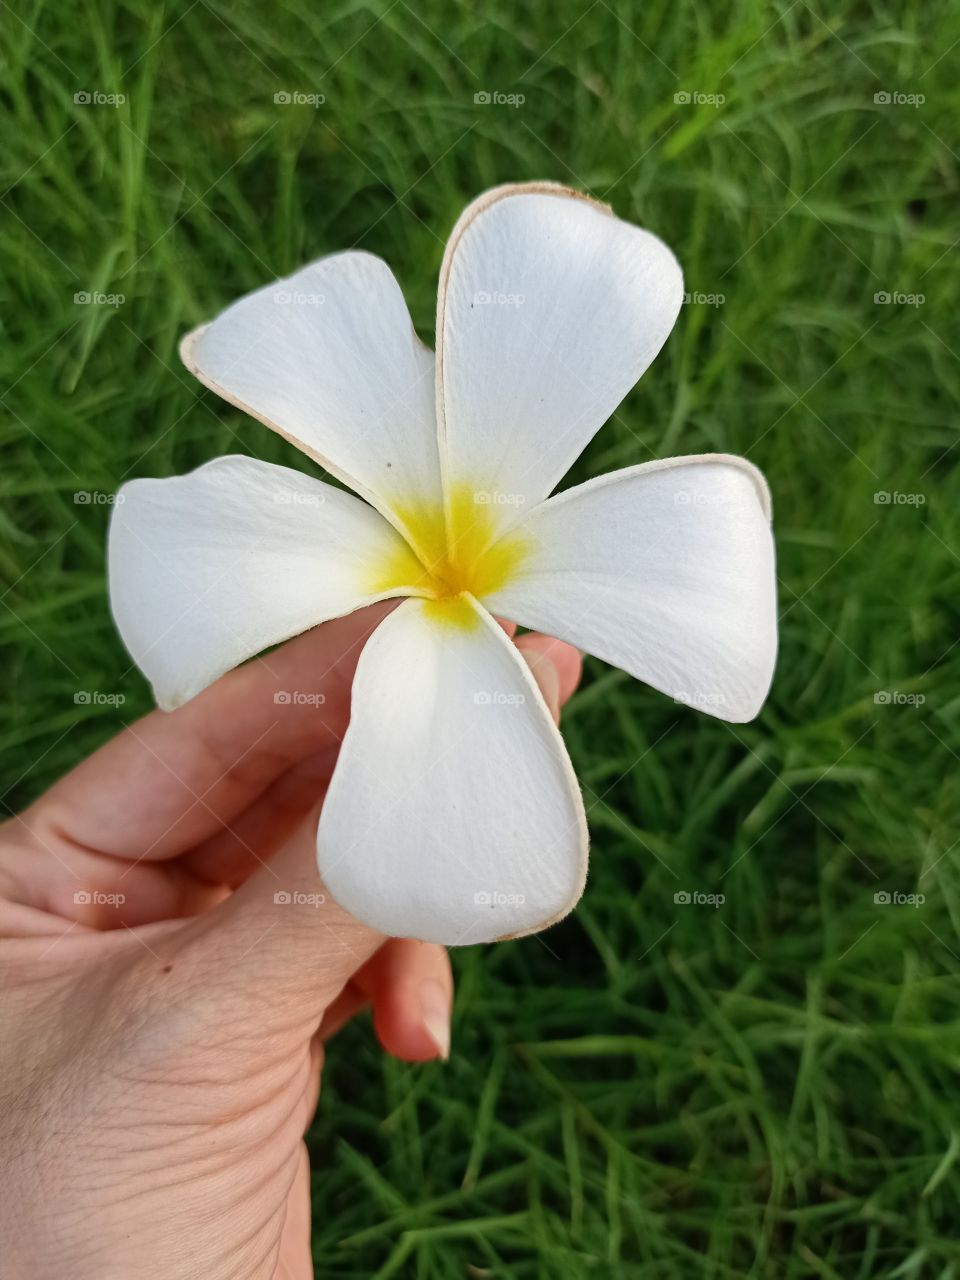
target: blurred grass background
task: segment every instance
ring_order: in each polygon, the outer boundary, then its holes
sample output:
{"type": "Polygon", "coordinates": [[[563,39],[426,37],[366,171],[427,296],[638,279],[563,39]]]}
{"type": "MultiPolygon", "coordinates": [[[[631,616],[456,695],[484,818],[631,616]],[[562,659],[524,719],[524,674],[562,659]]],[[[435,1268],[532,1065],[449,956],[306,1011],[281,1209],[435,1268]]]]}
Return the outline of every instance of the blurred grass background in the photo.
{"type": "Polygon", "coordinates": [[[17,807],[150,703],[112,628],[103,583],[107,498],[127,476],[176,474],[230,450],[301,466],[301,455],[193,382],[176,359],[178,336],[238,296],[316,256],[356,245],[384,256],[398,275],[423,338],[432,344],[435,281],[444,240],[464,202],[495,182],[550,177],[588,190],[668,240],[684,266],[691,297],[664,352],[577,466],[574,479],[667,454],[720,450],[745,454],[767,473],[774,493],[783,643],[771,701],[755,724],[731,727],[684,709],[597,663],[564,719],[593,831],[592,877],[577,913],[540,938],[458,953],[454,1052],[449,1065],[411,1068],[383,1059],[362,1024],[335,1043],[312,1140],[318,1276],[948,1277],[960,1274],[956,1203],[960,1186],[960,940],[958,592],[958,106],[959,9],[946,3],[617,3],[347,3],[106,0],[74,6],[3,2],[0,410],[0,641],[8,684],[0,728],[6,806],[17,807]],[[122,706],[75,704],[78,689],[123,695],[122,706]],[[676,893],[724,894],[722,907],[677,902],[676,893]],[[324,95],[318,106],[274,101],[277,94],[324,95]],[[523,95],[520,104],[475,99],[477,94],[523,95]],[[920,906],[874,898],[923,894],[920,906]]]}

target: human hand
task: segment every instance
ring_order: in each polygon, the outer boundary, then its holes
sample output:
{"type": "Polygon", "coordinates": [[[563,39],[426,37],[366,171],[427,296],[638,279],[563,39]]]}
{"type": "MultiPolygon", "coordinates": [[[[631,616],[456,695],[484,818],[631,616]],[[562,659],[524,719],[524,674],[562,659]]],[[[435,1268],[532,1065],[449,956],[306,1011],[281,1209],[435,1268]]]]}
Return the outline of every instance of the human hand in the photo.
{"type": "MultiPolygon", "coordinates": [[[[326,899],[314,865],[317,816],[349,715],[350,683],[361,647],[388,607],[376,606],[318,628],[226,676],[176,713],[154,712],[126,729],[0,830],[0,1017],[6,1030],[0,1049],[0,1228],[8,1280],[128,1280],[129,1276],[221,1280],[300,1280],[312,1276],[308,1161],[303,1136],[317,1103],[324,1040],[368,1002],[382,1047],[408,1062],[447,1056],[452,981],[446,952],[435,945],[381,936],[326,899]]],[[[570,645],[530,634],[518,642],[555,717],[580,678],[580,657],[570,645]]]]}

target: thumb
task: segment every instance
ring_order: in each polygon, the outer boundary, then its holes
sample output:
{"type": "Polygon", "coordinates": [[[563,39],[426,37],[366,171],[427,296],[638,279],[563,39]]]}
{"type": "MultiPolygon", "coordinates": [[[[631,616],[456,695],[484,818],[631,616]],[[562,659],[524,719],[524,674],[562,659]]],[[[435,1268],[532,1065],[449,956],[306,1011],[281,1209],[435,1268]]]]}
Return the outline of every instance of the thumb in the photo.
{"type": "Polygon", "coordinates": [[[193,919],[168,940],[176,955],[170,971],[179,966],[191,994],[195,1012],[203,1022],[208,1017],[221,1027],[232,1023],[266,1036],[290,1031],[296,1038],[313,1033],[330,1005],[354,973],[364,965],[383,943],[385,937],[345,912],[326,891],[316,868],[316,837],[320,805],[316,805],[276,854],[224,901],[204,915],[193,919]]]}

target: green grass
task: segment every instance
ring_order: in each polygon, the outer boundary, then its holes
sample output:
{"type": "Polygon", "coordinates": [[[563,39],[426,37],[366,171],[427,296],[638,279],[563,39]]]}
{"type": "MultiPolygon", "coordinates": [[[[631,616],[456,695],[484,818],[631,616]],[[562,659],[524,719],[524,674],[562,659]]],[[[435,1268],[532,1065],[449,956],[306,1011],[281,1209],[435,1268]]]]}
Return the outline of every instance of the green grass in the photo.
{"type": "Polygon", "coordinates": [[[541,938],[458,953],[454,1056],[447,1067],[408,1068],[382,1058],[362,1024],[336,1042],[313,1133],[318,1275],[446,1277],[944,1277],[960,1274],[955,1208],[960,1187],[960,925],[958,612],[960,556],[957,87],[960,13],[946,3],[758,4],[685,0],[519,3],[228,4],[107,0],[82,6],[3,5],[2,123],[3,329],[0,357],[2,647],[11,690],[0,723],[7,805],[24,802],[150,702],[112,629],[104,589],[105,504],[74,502],[76,491],[110,494],[126,476],[176,474],[228,450],[301,465],[293,450],[195,384],[177,362],[177,337],[233,298],[319,254],[360,245],[392,263],[427,342],[443,241],[464,202],[495,182],[548,176],[584,187],[668,239],[685,268],[689,290],[725,301],[687,306],[663,354],[578,465],[575,478],[667,454],[719,450],[744,453],[766,471],[774,493],[783,641],[772,698],[757,723],[731,727],[684,709],[597,663],[564,720],[593,828],[592,878],[576,915],[541,938]],[[74,705],[77,688],[124,694],[121,708],[74,705]],[[674,903],[679,890],[725,894],[721,908],[674,903]],[[274,105],[282,90],[326,95],[322,107],[274,105]],[[876,891],[925,894],[921,907],[874,904],[876,891]],[[126,94],[123,106],[73,104],[76,91],[126,94]],[[520,107],[474,104],[481,89],[526,96],[520,107]],[[74,305],[76,291],[125,295],[122,305],[74,305]],[[925,95],[922,106],[874,103],[877,91],[925,95]],[[722,106],[675,103],[677,91],[725,95],[722,106]],[[923,305],[873,303],[877,291],[925,295],[923,305]],[[879,491],[922,496],[923,503],[875,503],[879,491]],[[876,703],[882,689],[926,700],[876,703]]]}

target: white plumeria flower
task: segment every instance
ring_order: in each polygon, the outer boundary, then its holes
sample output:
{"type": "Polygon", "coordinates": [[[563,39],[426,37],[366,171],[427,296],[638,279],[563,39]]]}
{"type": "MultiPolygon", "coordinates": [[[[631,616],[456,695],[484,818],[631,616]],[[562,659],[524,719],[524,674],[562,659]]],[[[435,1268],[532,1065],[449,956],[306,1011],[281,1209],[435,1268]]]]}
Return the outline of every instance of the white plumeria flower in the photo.
{"type": "Polygon", "coordinates": [[[113,514],[109,555],[112,607],[123,639],[165,709],[183,703],[242,660],[325,621],[390,597],[406,597],[378,627],[362,653],[353,685],[351,718],[320,819],[317,857],[322,878],[340,905],[382,932],[454,945],[531,933],[566,915],[584,890],[588,841],[583,802],[567,752],[529,669],[494,617],[508,619],[575,644],[659,690],[732,722],[754,718],[770,686],[776,651],[774,560],[768,490],[761,474],[742,458],[705,454],[633,466],[549,496],[581,451],[653,360],[674,325],[682,300],[682,270],[660,239],[616,218],[608,208],[561,186],[538,183],[496,188],[470,204],[453,230],[440,271],[435,356],[418,341],[397,282],[382,259],[357,251],[332,255],[242,299],[183,340],[182,359],[200,381],[286,438],[360,496],[291,470],[238,455],[217,459],[180,478],[129,482],[113,514]]]}

